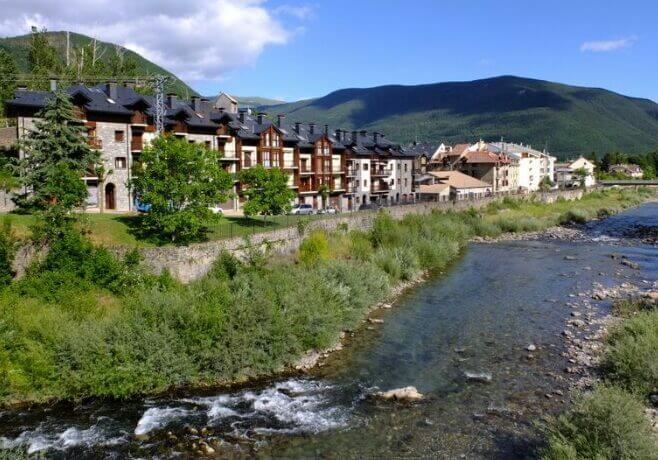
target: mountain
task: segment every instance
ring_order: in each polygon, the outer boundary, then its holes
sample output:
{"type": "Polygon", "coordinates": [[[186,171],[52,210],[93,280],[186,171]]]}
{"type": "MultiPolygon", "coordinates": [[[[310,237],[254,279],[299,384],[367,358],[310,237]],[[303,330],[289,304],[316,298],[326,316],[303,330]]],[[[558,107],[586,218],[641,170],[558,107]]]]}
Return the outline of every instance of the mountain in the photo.
{"type": "Polygon", "coordinates": [[[553,153],[563,157],[592,152],[605,153],[613,151],[623,151],[629,153],[644,153],[658,148],[658,104],[650,100],[624,96],[604,89],[578,87],[545,81],[509,76],[501,76],[482,80],[406,86],[394,85],[370,88],[338,90],[320,98],[264,107],[269,113],[285,113],[290,121],[311,121],[344,129],[363,129],[380,131],[397,142],[408,143],[414,140],[453,143],[477,140],[498,140],[502,137],[512,142],[524,142],[541,149],[545,146],[553,153]]]}
{"type": "Polygon", "coordinates": [[[262,97],[254,96],[234,96],[238,101],[240,106],[259,107],[265,107],[275,105],[280,105],[285,103],[285,101],[274,99],[262,97]]]}
{"type": "MultiPolygon", "coordinates": [[[[172,73],[132,51],[119,46],[125,52],[124,56],[135,61],[138,75],[147,75],[160,74],[167,75],[173,78],[173,82],[168,85],[167,91],[177,92],[181,97],[197,95],[195,91],[172,73]]],[[[31,37],[29,34],[15,37],[0,38],[0,49],[4,49],[12,55],[17,65],[22,72],[28,72],[28,56],[31,37]]],[[[56,48],[63,62],[66,58],[66,32],[46,32],[49,43],[56,48]]],[[[87,45],[92,42],[93,38],[80,34],[71,32],[69,36],[71,49],[87,45]]],[[[97,40],[97,46],[100,54],[106,59],[115,52],[117,45],[97,40]]]]}

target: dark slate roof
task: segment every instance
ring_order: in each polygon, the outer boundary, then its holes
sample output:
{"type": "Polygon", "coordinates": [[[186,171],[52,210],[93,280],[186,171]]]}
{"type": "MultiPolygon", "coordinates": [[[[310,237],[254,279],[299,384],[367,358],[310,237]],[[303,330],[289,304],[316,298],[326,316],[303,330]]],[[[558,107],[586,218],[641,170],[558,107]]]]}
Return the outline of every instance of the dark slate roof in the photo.
{"type": "Polygon", "coordinates": [[[439,146],[431,143],[416,142],[412,144],[404,147],[404,151],[406,155],[415,157],[423,154],[430,157],[435,153],[439,146]]]}

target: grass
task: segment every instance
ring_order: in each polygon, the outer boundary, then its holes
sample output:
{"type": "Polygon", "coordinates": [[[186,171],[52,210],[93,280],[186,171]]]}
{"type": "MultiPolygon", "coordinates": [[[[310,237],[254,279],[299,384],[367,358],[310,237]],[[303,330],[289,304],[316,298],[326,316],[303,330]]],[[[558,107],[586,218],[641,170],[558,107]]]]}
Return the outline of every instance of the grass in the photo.
{"type": "MultiPolygon", "coordinates": [[[[149,247],[156,246],[154,242],[138,238],[136,231],[139,215],[117,214],[84,214],[83,221],[84,228],[91,240],[97,244],[107,246],[149,247]]],[[[322,215],[303,216],[291,215],[283,215],[281,216],[270,216],[265,219],[233,216],[221,216],[217,222],[210,225],[208,235],[208,241],[219,240],[234,237],[240,237],[297,225],[299,221],[309,221],[329,217],[322,215]]],[[[0,215],[8,217],[11,221],[16,234],[20,238],[28,238],[30,234],[30,228],[36,221],[36,215],[10,213],[0,215]]]]}
{"type": "MultiPolygon", "coordinates": [[[[242,261],[223,253],[207,276],[189,285],[181,285],[165,273],[157,277],[144,272],[133,254],[120,261],[111,257],[108,252],[75,235],[62,239],[52,246],[46,260],[29,268],[28,275],[0,291],[0,405],[19,401],[40,402],[56,399],[76,400],[87,397],[129,397],[139,394],[160,392],[181,385],[209,385],[271,374],[293,362],[310,349],[331,346],[343,330],[355,329],[370,307],[385,299],[397,283],[414,278],[423,270],[441,270],[454,260],[473,235],[542,228],[556,224],[567,211],[579,210],[593,217],[603,206],[612,213],[648,197],[644,192],[608,192],[592,195],[575,202],[544,205],[530,201],[507,201],[489,209],[410,215],[395,221],[385,211],[378,215],[371,230],[361,231],[343,227],[331,232],[316,230],[309,232],[296,257],[275,257],[253,249],[242,261]]],[[[93,216],[115,222],[115,216],[93,216]]]]}

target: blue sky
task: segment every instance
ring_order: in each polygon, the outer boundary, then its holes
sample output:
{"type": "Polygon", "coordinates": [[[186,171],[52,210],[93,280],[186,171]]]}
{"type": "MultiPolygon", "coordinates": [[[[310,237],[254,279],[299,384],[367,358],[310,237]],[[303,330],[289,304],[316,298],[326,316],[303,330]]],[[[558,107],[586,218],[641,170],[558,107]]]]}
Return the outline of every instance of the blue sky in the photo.
{"type": "Polygon", "coordinates": [[[348,87],[366,87],[392,83],[411,84],[474,79],[510,74],[586,86],[602,87],[628,95],[658,100],[658,1],[478,1],[382,0],[378,1],[344,0],[310,2],[267,1],[266,8],[298,7],[301,14],[281,18],[285,27],[295,31],[286,43],[267,45],[254,63],[228,72],[220,81],[197,81],[192,84],[206,95],[222,90],[238,95],[259,95],[293,100],[324,95],[336,89],[348,87]]]}
{"type": "Polygon", "coordinates": [[[628,95],[658,100],[658,0],[523,0],[243,0],[66,0],[67,8],[52,0],[0,0],[0,36],[26,34],[32,25],[53,30],[72,30],[131,48],[180,76],[203,94],[212,95],[222,90],[239,96],[265,96],[291,100],[321,96],[340,88],[468,80],[510,74],[578,85],[602,87],[628,95]]]}

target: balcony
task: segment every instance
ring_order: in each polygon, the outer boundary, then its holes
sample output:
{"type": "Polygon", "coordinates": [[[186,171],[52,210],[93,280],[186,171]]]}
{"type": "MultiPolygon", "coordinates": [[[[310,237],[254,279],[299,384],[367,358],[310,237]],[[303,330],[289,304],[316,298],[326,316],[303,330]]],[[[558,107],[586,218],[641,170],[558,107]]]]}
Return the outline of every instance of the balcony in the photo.
{"type": "Polygon", "coordinates": [[[371,176],[374,177],[384,177],[389,176],[391,172],[389,169],[381,168],[373,168],[371,171],[371,176]]]}
{"type": "Polygon", "coordinates": [[[354,177],[358,175],[358,170],[355,168],[348,168],[347,167],[346,172],[347,177],[354,177]]]}
{"type": "Polygon", "coordinates": [[[136,151],[142,151],[143,149],[143,139],[140,135],[139,137],[132,137],[131,140],[131,151],[135,152],[136,151]]]}
{"type": "Polygon", "coordinates": [[[307,175],[314,174],[313,170],[309,167],[302,165],[302,167],[300,169],[300,174],[303,175],[307,175]]]}
{"type": "Polygon", "coordinates": [[[331,172],[331,173],[335,175],[338,174],[343,174],[344,172],[344,170],[342,168],[338,167],[332,167],[331,172]]]}
{"type": "Polygon", "coordinates": [[[391,190],[389,185],[384,183],[379,183],[381,184],[374,183],[371,187],[371,193],[387,193],[391,190]]]}
{"type": "Polygon", "coordinates": [[[140,112],[135,112],[131,117],[131,124],[134,125],[141,125],[146,126],[148,123],[148,117],[144,114],[140,112]]]}
{"type": "Polygon", "coordinates": [[[102,139],[101,139],[97,137],[93,136],[87,138],[87,143],[91,149],[100,150],[102,149],[102,139]]]}
{"type": "Polygon", "coordinates": [[[296,169],[297,167],[297,166],[294,162],[290,161],[284,161],[283,166],[284,169],[296,169]]]}
{"type": "Polygon", "coordinates": [[[313,186],[312,184],[302,182],[301,184],[300,182],[298,189],[299,193],[315,193],[316,191],[313,186]]]}

